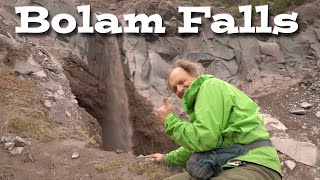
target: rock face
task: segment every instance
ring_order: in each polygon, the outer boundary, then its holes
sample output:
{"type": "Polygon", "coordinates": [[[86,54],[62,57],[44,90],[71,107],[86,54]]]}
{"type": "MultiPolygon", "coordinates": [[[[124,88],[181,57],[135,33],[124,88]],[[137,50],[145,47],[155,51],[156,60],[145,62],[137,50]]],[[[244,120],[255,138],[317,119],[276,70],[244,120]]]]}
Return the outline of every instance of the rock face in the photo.
{"type": "MultiPolygon", "coordinates": [[[[254,81],[256,79],[271,78],[297,78],[297,72],[304,68],[313,70],[319,68],[320,56],[320,44],[317,35],[320,27],[315,24],[309,24],[304,31],[289,36],[267,37],[261,38],[255,35],[238,36],[230,35],[221,35],[215,34],[211,31],[210,26],[211,22],[203,18],[201,30],[196,36],[185,36],[168,33],[168,35],[151,39],[141,36],[127,34],[120,38],[122,43],[120,45],[124,53],[125,65],[130,73],[130,78],[139,92],[150,100],[156,105],[162,105],[162,95],[166,95],[165,88],[165,77],[168,67],[177,60],[182,59],[188,59],[202,64],[206,73],[212,74],[219,78],[226,80],[234,79],[230,82],[236,83],[235,79],[244,81],[245,83],[254,81]]],[[[166,10],[163,14],[167,19],[174,19],[174,22],[168,21],[166,27],[175,27],[174,23],[178,22],[182,25],[181,17],[174,8],[169,14],[166,10]]],[[[158,5],[158,9],[167,9],[171,5],[165,1],[161,1],[158,5]]],[[[249,95],[255,95],[255,90],[248,90],[249,95]]],[[[153,13],[158,13],[155,9],[153,13]]],[[[170,28],[166,30],[171,32],[170,28]]]]}

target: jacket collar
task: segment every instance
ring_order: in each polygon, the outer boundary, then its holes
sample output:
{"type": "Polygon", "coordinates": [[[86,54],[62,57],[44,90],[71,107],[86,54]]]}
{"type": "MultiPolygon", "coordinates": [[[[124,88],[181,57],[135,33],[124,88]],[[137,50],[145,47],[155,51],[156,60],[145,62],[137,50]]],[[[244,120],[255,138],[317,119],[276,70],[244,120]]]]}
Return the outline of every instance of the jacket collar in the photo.
{"type": "Polygon", "coordinates": [[[182,105],[184,110],[189,113],[189,114],[193,112],[193,108],[197,94],[203,82],[208,79],[213,78],[213,76],[211,75],[204,75],[200,76],[191,83],[189,87],[185,93],[182,98],[182,105]]]}

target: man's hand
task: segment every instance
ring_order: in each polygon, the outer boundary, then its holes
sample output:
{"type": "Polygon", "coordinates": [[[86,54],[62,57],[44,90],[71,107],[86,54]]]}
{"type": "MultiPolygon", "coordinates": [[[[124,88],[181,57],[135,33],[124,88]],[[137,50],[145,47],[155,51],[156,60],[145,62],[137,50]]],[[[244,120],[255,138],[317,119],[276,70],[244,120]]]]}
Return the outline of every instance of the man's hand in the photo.
{"type": "Polygon", "coordinates": [[[160,107],[156,112],[157,118],[160,124],[163,125],[163,122],[165,118],[168,114],[172,112],[172,106],[169,101],[167,97],[164,97],[164,106],[160,107]]]}
{"type": "Polygon", "coordinates": [[[156,153],[154,154],[144,156],[144,158],[150,158],[152,162],[159,163],[163,162],[164,158],[164,154],[156,153]]]}

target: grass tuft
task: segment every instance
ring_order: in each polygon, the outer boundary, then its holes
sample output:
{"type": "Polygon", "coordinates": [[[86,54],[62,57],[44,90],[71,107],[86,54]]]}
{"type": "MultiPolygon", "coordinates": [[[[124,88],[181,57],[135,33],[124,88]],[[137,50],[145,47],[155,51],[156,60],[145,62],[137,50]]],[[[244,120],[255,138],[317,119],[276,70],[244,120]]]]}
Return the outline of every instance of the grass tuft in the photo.
{"type": "Polygon", "coordinates": [[[90,166],[94,168],[99,172],[101,173],[104,172],[111,172],[116,170],[119,169],[124,166],[124,161],[120,160],[116,161],[111,161],[108,163],[106,163],[98,161],[90,161],[86,163],[86,166],[90,166]]]}

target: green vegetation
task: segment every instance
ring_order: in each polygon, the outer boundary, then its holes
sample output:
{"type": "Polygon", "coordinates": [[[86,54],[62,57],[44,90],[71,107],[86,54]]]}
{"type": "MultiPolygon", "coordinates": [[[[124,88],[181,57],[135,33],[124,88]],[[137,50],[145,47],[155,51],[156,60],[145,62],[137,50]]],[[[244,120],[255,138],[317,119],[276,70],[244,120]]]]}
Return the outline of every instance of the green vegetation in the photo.
{"type": "Polygon", "coordinates": [[[181,1],[192,2],[190,3],[194,6],[207,5],[209,2],[211,6],[218,7],[224,7],[229,8],[230,12],[237,18],[239,18],[243,16],[238,10],[237,6],[246,5],[258,6],[261,5],[270,5],[270,14],[276,15],[278,14],[285,13],[286,11],[294,9],[294,8],[303,4],[312,2],[315,0],[215,0],[207,1],[208,3],[206,3],[200,0],[183,0],[181,1]]]}
{"type": "Polygon", "coordinates": [[[53,139],[53,135],[49,132],[50,126],[49,119],[48,121],[48,116],[44,111],[38,110],[34,110],[25,115],[25,117],[19,116],[18,116],[8,121],[8,126],[18,131],[23,132],[29,132],[32,137],[43,142],[47,142],[53,139]]]}

